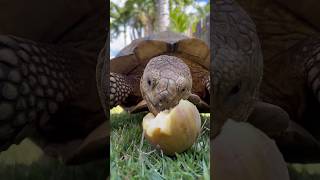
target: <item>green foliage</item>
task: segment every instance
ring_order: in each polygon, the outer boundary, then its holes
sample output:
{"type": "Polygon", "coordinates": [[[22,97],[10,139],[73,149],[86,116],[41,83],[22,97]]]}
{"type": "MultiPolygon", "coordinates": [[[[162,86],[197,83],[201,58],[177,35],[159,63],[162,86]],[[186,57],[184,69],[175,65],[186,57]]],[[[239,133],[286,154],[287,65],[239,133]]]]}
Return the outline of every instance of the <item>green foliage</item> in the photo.
{"type": "MultiPolygon", "coordinates": [[[[117,37],[121,33],[126,32],[127,27],[130,26],[132,30],[131,34],[131,38],[134,39],[143,36],[142,32],[145,32],[145,34],[150,34],[156,29],[155,25],[156,17],[156,0],[127,0],[122,8],[112,2],[110,4],[110,22],[111,34],[112,38],[117,37]]],[[[209,3],[204,7],[197,5],[194,0],[169,0],[170,16],[170,27],[172,31],[183,33],[192,28],[193,32],[197,23],[201,19],[208,15],[210,11],[209,7],[209,3]],[[191,6],[196,9],[196,13],[187,13],[186,8],[191,6]]]]}
{"type": "Polygon", "coordinates": [[[290,165],[288,166],[290,179],[293,180],[319,180],[320,178],[320,165],[318,164],[314,164],[312,165],[290,165]]]}
{"type": "Polygon", "coordinates": [[[142,35],[142,30],[147,31],[152,31],[154,27],[155,17],[155,0],[127,0],[122,8],[111,1],[110,4],[110,21],[111,35],[113,38],[117,36],[122,32],[126,32],[128,26],[130,26],[132,29],[131,35],[136,39],[136,36],[141,37],[142,35]]]}
{"type": "Polygon", "coordinates": [[[180,33],[184,33],[191,28],[192,32],[195,32],[195,29],[197,24],[200,20],[205,18],[210,12],[210,4],[208,3],[203,7],[196,4],[194,0],[170,0],[170,23],[171,21],[170,27],[172,31],[178,32],[180,33]],[[192,7],[197,11],[188,13],[186,11],[187,7],[192,7]]]}
{"type": "Polygon", "coordinates": [[[169,1],[170,5],[170,9],[172,9],[173,5],[174,6],[178,7],[176,6],[185,7],[191,5],[194,3],[194,0],[171,0],[169,1]]]}
{"type": "Polygon", "coordinates": [[[197,12],[195,15],[195,19],[192,25],[192,29],[194,33],[195,31],[195,29],[197,24],[201,19],[205,19],[206,17],[210,12],[210,4],[207,4],[203,7],[201,7],[197,5],[195,5],[195,10],[196,8],[197,12]]]}
{"type": "MultiPolygon", "coordinates": [[[[209,159],[210,148],[209,141],[209,130],[205,127],[203,127],[202,133],[196,143],[190,149],[183,153],[179,154],[175,157],[169,157],[158,151],[142,138],[142,132],[141,121],[145,114],[143,113],[130,115],[125,112],[120,112],[114,109],[111,113],[111,126],[112,130],[111,137],[111,150],[110,154],[111,164],[111,179],[117,180],[118,179],[191,179],[209,179],[210,168],[209,159]]],[[[202,115],[203,122],[209,122],[209,116],[202,115]]]]}
{"type": "Polygon", "coordinates": [[[186,13],[183,12],[181,7],[177,6],[179,7],[176,7],[170,11],[170,28],[172,31],[179,32],[186,32],[190,26],[190,23],[189,18],[186,13]]]}
{"type": "Polygon", "coordinates": [[[114,3],[112,2],[110,2],[110,22],[111,36],[114,37],[118,36],[122,32],[121,28],[124,23],[124,17],[122,15],[122,9],[114,3]]]}

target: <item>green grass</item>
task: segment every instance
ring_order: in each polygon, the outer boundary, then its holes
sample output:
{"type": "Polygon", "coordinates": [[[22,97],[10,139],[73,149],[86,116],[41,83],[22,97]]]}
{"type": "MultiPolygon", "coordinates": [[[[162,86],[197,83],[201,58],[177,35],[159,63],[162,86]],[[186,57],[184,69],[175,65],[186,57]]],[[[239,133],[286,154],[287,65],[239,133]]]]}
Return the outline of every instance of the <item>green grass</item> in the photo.
{"type": "Polygon", "coordinates": [[[76,166],[66,166],[58,161],[53,159],[49,160],[44,160],[35,162],[30,165],[20,164],[8,165],[0,164],[0,177],[1,177],[7,180],[89,180],[87,179],[94,180],[106,180],[106,162],[97,162],[84,165],[76,166]]]}
{"type": "MultiPolygon", "coordinates": [[[[111,111],[111,149],[110,153],[111,165],[111,179],[190,179],[209,179],[210,171],[209,152],[210,154],[209,137],[209,129],[203,126],[202,129],[202,133],[195,144],[190,149],[183,153],[179,154],[175,157],[168,157],[161,152],[154,149],[147,141],[142,138],[142,130],[141,123],[145,113],[135,114],[130,115],[118,108],[116,108],[111,111]]],[[[209,122],[209,116],[206,114],[201,114],[202,122],[209,122]]]]}
{"type": "Polygon", "coordinates": [[[289,173],[291,180],[319,180],[320,178],[320,164],[290,164],[289,166],[288,164],[289,173]]]}
{"type": "Polygon", "coordinates": [[[11,180],[89,180],[105,180],[107,175],[108,162],[103,161],[98,161],[80,165],[74,166],[66,166],[61,162],[55,159],[50,158],[44,154],[42,150],[29,140],[27,139],[17,146],[18,145],[13,145],[6,151],[0,153],[0,179],[11,180]]]}

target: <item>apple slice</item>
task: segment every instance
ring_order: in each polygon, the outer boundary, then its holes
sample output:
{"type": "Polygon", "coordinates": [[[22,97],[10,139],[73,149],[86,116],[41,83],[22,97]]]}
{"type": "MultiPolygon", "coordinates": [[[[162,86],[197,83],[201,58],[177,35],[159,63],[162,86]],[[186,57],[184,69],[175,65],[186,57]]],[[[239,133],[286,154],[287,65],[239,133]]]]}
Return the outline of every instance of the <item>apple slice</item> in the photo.
{"type": "Polygon", "coordinates": [[[190,102],[186,100],[180,100],[179,104],[173,108],[169,110],[165,110],[161,112],[155,117],[152,113],[148,113],[143,119],[143,124],[142,124],[145,136],[151,144],[155,145],[158,148],[162,149],[165,154],[169,155],[173,155],[176,153],[180,153],[186,150],[192,146],[200,133],[201,123],[200,115],[195,105],[190,102]]]}

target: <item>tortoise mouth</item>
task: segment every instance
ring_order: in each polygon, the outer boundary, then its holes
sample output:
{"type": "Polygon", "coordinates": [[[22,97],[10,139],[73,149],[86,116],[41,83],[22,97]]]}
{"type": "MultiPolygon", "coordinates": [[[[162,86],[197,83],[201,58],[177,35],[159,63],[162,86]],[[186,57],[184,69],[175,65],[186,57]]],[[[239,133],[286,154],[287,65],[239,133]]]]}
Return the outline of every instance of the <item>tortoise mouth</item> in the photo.
{"type": "MultiPolygon", "coordinates": [[[[159,102],[158,103],[154,103],[148,95],[145,95],[146,99],[145,99],[147,103],[147,105],[150,111],[155,115],[156,115],[160,112],[166,110],[168,110],[174,107],[179,103],[180,99],[176,102],[178,103],[174,103],[175,101],[176,100],[172,100],[172,102],[168,103],[169,102],[165,103],[159,102]]],[[[181,99],[183,99],[182,97],[181,99]]]]}
{"type": "Polygon", "coordinates": [[[146,102],[150,112],[151,112],[155,115],[156,115],[161,111],[163,110],[160,110],[158,107],[157,109],[157,105],[154,104],[153,101],[152,102],[150,98],[147,94],[145,97],[146,98],[146,102]]]}

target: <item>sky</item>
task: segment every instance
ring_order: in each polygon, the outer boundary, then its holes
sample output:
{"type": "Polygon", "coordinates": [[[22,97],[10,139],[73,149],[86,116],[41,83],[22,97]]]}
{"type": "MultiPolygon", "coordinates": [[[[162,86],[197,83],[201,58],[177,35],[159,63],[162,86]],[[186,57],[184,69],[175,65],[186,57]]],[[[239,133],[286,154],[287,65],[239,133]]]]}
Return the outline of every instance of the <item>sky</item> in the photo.
{"type": "MultiPolygon", "coordinates": [[[[124,33],[122,33],[115,39],[111,39],[110,46],[110,58],[113,58],[121,49],[125,47],[124,40],[124,33]]],[[[119,5],[119,6],[123,6],[126,1],[127,0],[111,0],[111,2],[112,2],[119,5]]],[[[205,5],[210,0],[194,0],[200,5],[205,5]]],[[[127,46],[131,40],[129,34],[130,30],[128,30],[127,37],[127,46]]],[[[191,12],[196,10],[192,7],[190,7],[185,10],[191,12]]]]}

